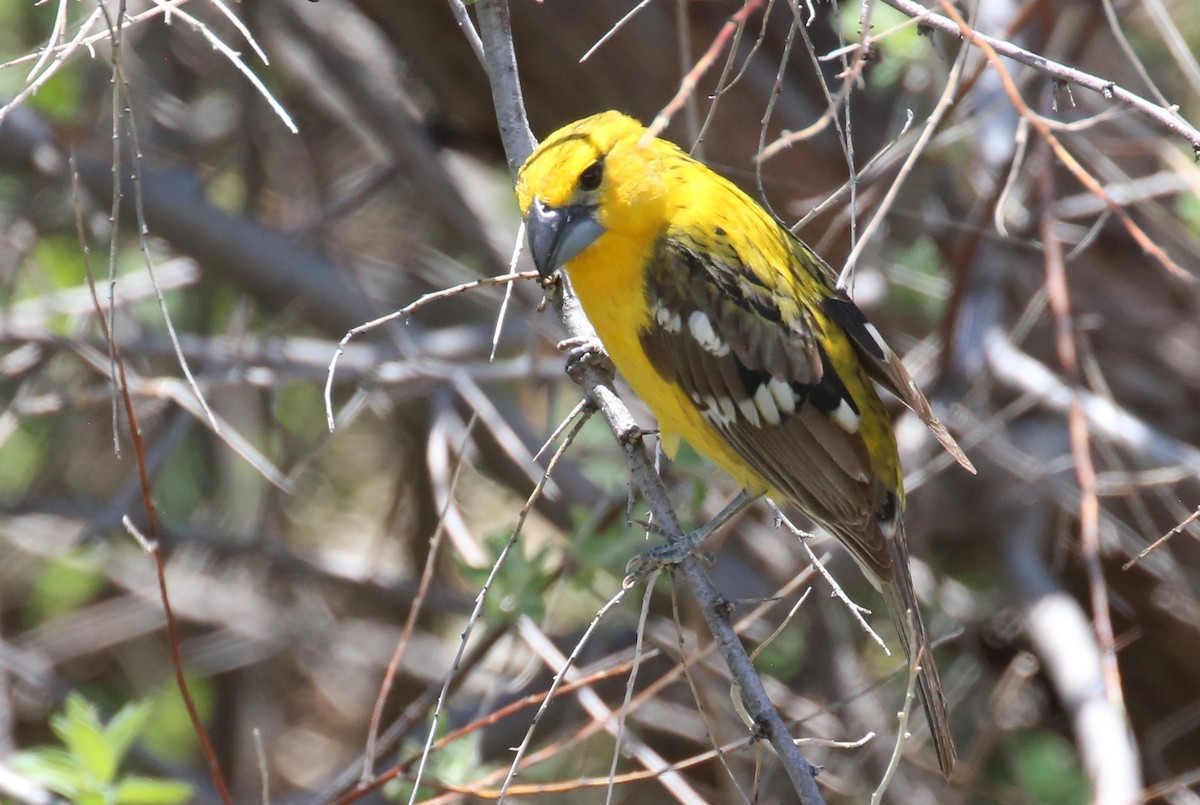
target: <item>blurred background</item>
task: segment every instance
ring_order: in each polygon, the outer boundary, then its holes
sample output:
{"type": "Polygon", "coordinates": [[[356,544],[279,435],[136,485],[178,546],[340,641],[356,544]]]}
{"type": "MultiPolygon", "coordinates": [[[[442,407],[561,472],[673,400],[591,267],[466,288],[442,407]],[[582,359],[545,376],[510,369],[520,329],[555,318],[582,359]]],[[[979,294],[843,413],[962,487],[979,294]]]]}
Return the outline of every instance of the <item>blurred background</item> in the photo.
{"type": "MultiPolygon", "coordinates": [[[[447,3],[358,0],[130,3],[119,47],[109,31],[119,7],[64,3],[0,5],[0,122],[0,800],[50,802],[69,785],[142,802],[219,801],[176,687],[154,562],[121,523],[149,532],[135,444],[113,388],[114,363],[85,277],[89,267],[112,324],[140,430],[186,677],[235,801],[307,803],[339,801],[359,781],[375,702],[397,645],[404,649],[382,713],[375,769],[411,772],[479,591],[549,458],[538,450],[580,398],[555,347],[563,330],[533,281],[502,288],[482,288],[433,302],[350,341],[330,387],[337,428],[329,433],[323,397],[330,363],[346,330],[443,288],[508,271],[519,223],[486,75],[447,3]],[[179,364],[182,354],[212,414],[205,411],[179,364]],[[113,226],[114,176],[121,176],[119,223],[113,226]]],[[[976,48],[960,61],[960,38],[917,25],[885,3],[873,4],[870,58],[857,62],[861,5],[763,3],[724,47],[665,133],[795,223],[861,171],[860,180],[797,232],[840,268],[935,113],[939,122],[855,264],[853,295],[910,366],[981,472],[968,477],[897,409],[909,491],[907,526],[919,589],[954,716],[961,766],[952,784],[941,780],[917,715],[889,801],[974,802],[1200,801],[1200,528],[1187,519],[1200,507],[1200,175],[1189,142],[1126,105],[1005,60],[1033,126],[976,48]],[[1043,124],[1123,212],[1119,215],[1047,146],[1043,124]],[[788,131],[804,134],[755,158],[788,131]]],[[[647,542],[619,449],[600,421],[588,421],[565,453],[494,580],[443,710],[439,734],[466,729],[430,754],[420,801],[488,801],[530,724],[535,707],[501,708],[541,691],[647,542]]],[[[567,694],[545,713],[530,746],[542,761],[521,771],[519,802],[604,802],[620,710],[640,629],[645,635],[625,732],[614,802],[790,802],[795,797],[769,751],[753,744],[731,705],[727,673],[688,594],[661,578],[640,628],[641,586],[604,618],[576,664],[598,698],[567,694]]],[[[721,537],[713,572],[749,648],[770,641],[755,662],[795,736],[866,744],[804,747],[830,802],[865,802],[884,774],[904,696],[904,668],[864,634],[790,534],[760,504],[721,537]]],[[[652,120],[740,3],[512,0],[512,32],[534,135],[607,107],[652,120]]],[[[986,0],[963,9],[979,29],[1200,119],[1200,9],[1187,0],[986,0]]],[[[684,522],[700,525],[737,493],[727,478],[687,453],[662,469],[684,522]]],[[[810,546],[893,646],[882,602],[835,543],[819,535],[810,546]]],[[[356,800],[410,797],[399,779],[356,800]]]]}

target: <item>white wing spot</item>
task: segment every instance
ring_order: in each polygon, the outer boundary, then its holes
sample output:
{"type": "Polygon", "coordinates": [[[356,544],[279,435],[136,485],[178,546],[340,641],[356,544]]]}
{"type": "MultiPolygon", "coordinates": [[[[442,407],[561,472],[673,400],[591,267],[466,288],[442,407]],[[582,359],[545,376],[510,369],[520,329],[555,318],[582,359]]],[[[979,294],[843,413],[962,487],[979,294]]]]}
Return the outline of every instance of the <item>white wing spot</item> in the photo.
{"type": "Polygon", "coordinates": [[[780,408],[770,388],[770,383],[759,384],[752,400],[765,421],[772,425],[779,425],[781,421],[780,408]]]}
{"type": "Polygon", "coordinates": [[[789,414],[795,413],[796,407],[796,395],[790,384],[783,380],[776,378],[772,378],[767,385],[771,395],[780,411],[789,414]]]}
{"type": "Polygon", "coordinates": [[[761,427],[759,411],[756,407],[756,401],[752,399],[743,399],[738,401],[737,405],[742,414],[752,427],[761,427]]]}
{"type": "Polygon", "coordinates": [[[871,322],[864,322],[864,328],[874,341],[884,356],[885,362],[890,360],[892,352],[876,327],[871,322]]]}
{"type": "Polygon", "coordinates": [[[681,318],[678,313],[668,309],[659,302],[654,308],[655,320],[666,332],[674,334],[680,332],[682,328],[682,323],[681,318]]]}
{"type": "Polygon", "coordinates": [[[709,395],[697,395],[696,402],[704,417],[711,423],[717,426],[726,427],[732,426],[736,420],[736,411],[731,400],[727,397],[719,398],[709,395]]]}
{"type": "Polygon", "coordinates": [[[854,411],[846,399],[842,398],[838,406],[831,414],[832,420],[844,430],[850,433],[856,433],[860,427],[861,419],[854,411]]]}
{"type": "Polygon", "coordinates": [[[727,396],[718,397],[716,402],[725,420],[730,424],[736,422],[738,410],[732,399],[727,396]]]}
{"type": "Polygon", "coordinates": [[[716,334],[711,322],[705,313],[701,311],[694,311],[688,318],[688,329],[692,336],[700,345],[703,349],[717,357],[723,357],[729,353],[730,347],[716,334]]]}

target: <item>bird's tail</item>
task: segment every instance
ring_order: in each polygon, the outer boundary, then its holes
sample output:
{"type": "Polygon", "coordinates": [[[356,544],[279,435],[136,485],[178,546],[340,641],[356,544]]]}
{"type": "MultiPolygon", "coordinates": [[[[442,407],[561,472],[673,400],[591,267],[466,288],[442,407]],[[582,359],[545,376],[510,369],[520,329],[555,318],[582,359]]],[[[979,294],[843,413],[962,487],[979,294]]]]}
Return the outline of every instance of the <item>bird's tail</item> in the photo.
{"type": "Polygon", "coordinates": [[[945,697],[939,675],[921,617],[911,575],[906,543],[902,532],[889,539],[893,554],[892,577],[881,585],[887,600],[888,608],[910,663],[918,662],[921,669],[917,677],[917,686],[930,728],[939,765],[945,777],[950,778],[956,758],[945,697]]]}

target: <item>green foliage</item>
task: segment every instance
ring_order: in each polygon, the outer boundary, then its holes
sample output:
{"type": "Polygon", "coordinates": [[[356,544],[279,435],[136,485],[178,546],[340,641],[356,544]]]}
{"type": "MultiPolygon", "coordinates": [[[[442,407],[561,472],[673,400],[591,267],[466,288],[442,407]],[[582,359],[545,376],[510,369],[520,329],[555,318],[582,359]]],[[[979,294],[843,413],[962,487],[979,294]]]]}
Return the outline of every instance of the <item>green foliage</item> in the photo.
{"type": "Polygon", "coordinates": [[[276,423],[295,435],[308,439],[314,434],[326,434],[324,401],[322,388],[307,381],[296,380],[283,383],[276,392],[272,401],[272,410],[276,423]]]}
{"type": "MultiPolygon", "coordinates": [[[[871,65],[867,91],[872,94],[892,92],[903,76],[904,72],[911,67],[918,66],[928,59],[929,44],[920,37],[918,26],[910,25],[871,45],[877,56],[871,65]]],[[[875,36],[894,28],[907,20],[907,16],[896,10],[881,4],[872,6],[870,34],[875,36]]],[[[840,22],[846,42],[859,42],[863,33],[859,30],[860,4],[842,4],[840,22]]],[[[854,54],[846,58],[853,60],[854,54]]]]}
{"type": "Polygon", "coordinates": [[[43,747],[14,754],[8,761],[14,769],[56,793],[79,805],[168,805],[186,801],[192,794],[191,786],[183,782],[132,775],[118,776],[121,762],[146,724],[152,708],[143,703],[131,703],[118,712],[106,725],[102,724],[97,709],[79,694],[73,692],[67,699],[64,711],[51,719],[50,726],[65,748],[43,747]]]}
{"type": "Polygon", "coordinates": [[[45,447],[48,441],[47,427],[44,421],[25,419],[8,437],[0,447],[0,500],[7,501],[18,500],[38,476],[47,459],[45,447]]]}
{"type": "Polygon", "coordinates": [[[78,549],[47,563],[42,569],[35,582],[28,598],[24,615],[30,623],[35,624],[74,611],[105,585],[106,578],[92,559],[89,551],[78,549]]]}
{"type": "Polygon", "coordinates": [[[178,523],[187,522],[189,516],[204,498],[204,492],[210,476],[210,469],[203,460],[196,458],[203,455],[201,446],[203,437],[194,433],[185,437],[185,448],[175,452],[165,464],[155,485],[154,496],[161,518],[168,523],[178,523]]]}
{"type": "MultiPolygon", "coordinates": [[[[164,680],[160,688],[150,700],[151,716],[142,733],[144,744],[153,755],[168,761],[185,762],[198,755],[198,744],[194,729],[173,676],[164,680]]],[[[202,720],[207,720],[214,710],[213,680],[185,673],[188,689],[202,720]]]]}
{"type": "Polygon", "coordinates": [[[773,676],[786,679],[798,668],[802,667],[808,646],[803,629],[797,628],[793,624],[776,635],[772,642],[764,647],[756,658],[755,665],[773,676]]]}
{"type": "Polygon", "coordinates": [[[1014,743],[1012,754],[1018,783],[1032,800],[1053,805],[1074,805],[1089,801],[1089,788],[1086,778],[1070,745],[1058,735],[1046,731],[1030,734],[1021,734],[1014,743]]]}
{"type": "Polygon", "coordinates": [[[601,417],[593,415],[576,436],[571,448],[572,454],[576,456],[586,455],[587,459],[580,462],[581,471],[590,481],[604,489],[613,490],[623,487],[628,483],[628,472],[624,454],[614,445],[611,433],[601,417]]]}
{"type": "Polygon", "coordinates": [[[1200,197],[1192,193],[1186,193],[1178,196],[1175,203],[1176,212],[1180,219],[1187,227],[1193,235],[1200,237],[1200,197]]]}
{"type": "MultiPolygon", "coordinates": [[[[496,623],[512,620],[516,614],[526,615],[537,622],[544,617],[546,610],[545,592],[552,580],[550,547],[546,544],[526,554],[520,542],[508,553],[493,579],[485,605],[485,616],[496,623]]],[[[471,585],[481,589],[491,571],[491,566],[484,568],[463,568],[462,572],[471,585]]],[[[509,539],[510,531],[488,537],[487,545],[491,557],[498,557],[509,539]]]]}
{"type": "Polygon", "coordinates": [[[239,215],[245,208],[248,190],[245,177],[234,171],[222,171],[205,183],[204,190],[206,199],[214,205],[227,212],[239,215]]]}
{"type": "Polygon", "coordinates": [[[916,316],[930,320],[937,320],[943,305],[942,297],[945,292],[945,282],[941,274],[942,258],[934,240],[927,236],[920,236],[905,248],[892,253],[893,271],[898,281],[893,283],[886,305],[896,313],[905,316],[916,316]]]}
{"type": "Polygon", "coordinates": [[[47,116],[51,121],[68,122],[75,120],[78,116],[83,90],[82,86],[83,74],[78,71],[63,70],[57,73],[45,82],[29,100],[29,104],[47,116]]]}
{"type": "MultiPolygon", "coordinates": [[[[481,765],[478,749],[478,738],[483,732],[476,731],[432,751],[425,769],[423,779],[437,781],[454,785],[466,784],[480,775],[481,765]]],[[[409,803],[412,793],[412,784],[408,779],[394,779],[384,786],[383,793],[388,800],[409,803]]],[[[424,749],[424,743],[413,740],[405,741],[400,757],[411,758],[419,757],[424,749]]],[[[422,786],[416,801],[425,801],[435,798],[440,791],[422,786]]],[[[438,736],[442,738],[449,730],[450,726],[444,717],[439,723],[438,736]]]]}
{"type": "Polygon", "coordinates": [[[85,268],[80,254],[79,241],[73,236],[41,237],[34,250],[33,257],[39,269],[36,279],[38,286],[27,285],[25,291],[37,296],[47,291],[46,282],[54,289],[63,289],[77,287],[85,282],[85,268]]]}
{"type": "MultiPolygon", "coordinates": [[[[601,532],[590,531],[590,521],[594,512],[580,508],[573,512],[576,525],[572,532],[571,544],[575,551],[576,568],[574,576],[582,587],[593,588],[597,572],[615,576],[614,581],[623,577],[625,566],[639,548],[639,537],[643,533],[640,526],[627,523],[624,517],[616,518],[601,532]]],[[[598,585],[602,588],[609,588],[608,582],[598,585]]]]}

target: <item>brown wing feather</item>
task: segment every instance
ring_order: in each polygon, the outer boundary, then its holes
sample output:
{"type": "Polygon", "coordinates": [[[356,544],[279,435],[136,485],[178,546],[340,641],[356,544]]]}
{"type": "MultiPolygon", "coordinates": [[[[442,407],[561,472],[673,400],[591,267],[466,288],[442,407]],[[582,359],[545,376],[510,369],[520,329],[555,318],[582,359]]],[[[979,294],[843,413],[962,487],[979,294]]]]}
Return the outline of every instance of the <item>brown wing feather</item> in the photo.
{"type": "Polygon", "coordinates": [[[725,284],[699,258],[676,246],[665,246],[647,282],[648,304],[655,313],[650,326],[640,334],[642,345],[658,373],[683,388],[701,413],[770,486],[789,498],[816,520],[834,528],[862,565],[880,579],[890,579],[893,557],[876,521],[895,514],[896,496],[872,478],[869,452],[861,437],[839,426],[829,414],[849,396],[813,334],[803,327],[782,328],[761,310],[764,299],[748,300],[738,287],[725,284]],[[692,315],[703,314],[713,338],[703,341],[692,330],[692,315]],[[791,411],[776,398],[790,399],[794,401],[791,411]],[[775,395],[762,392],[774,382],[775,395]]]}
{"type": "Polygon", "coordinates": [[[968,471],[975,473],[975,467],[933,411],[928,401],[900,360],[850,298],[841,292],[824,300],[823,310],[848,333],[861,360],[872,378],[894,395],[917,415],[933,434],[939,443],[968,471]]]}
{"type": "MultiPolygon", "coordinates": [[[[897,495],[871,476],[871,457],[861,436],[837,423],[832,412],[850,397],[811,329],[796,322],[785,325],[777,307],[771,310],[769,293],[747,294],[731,267],[708,264],[679,245],[663,243],[647,279],[647,302],[653,314],[650,325],[640,333],[641,344],[658,374],[682,387],[705,418],[770,486],[787,497],[833,533],[885,594],[907,656],[922,658],[918,683],[941,768],[949,775],[955,757],[945,699],[913,590],[897,495]],[[763,396],[764,387],[779,392],[763,396]]],[[[935,416],[899,361],[849,299],[836,297],[824,312],[847,330],[870,374],[913,408],[946,447],[969,468],[970,464],[935,416]]]]}

